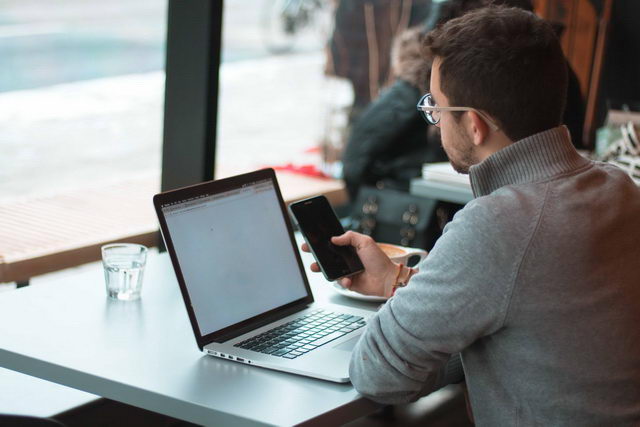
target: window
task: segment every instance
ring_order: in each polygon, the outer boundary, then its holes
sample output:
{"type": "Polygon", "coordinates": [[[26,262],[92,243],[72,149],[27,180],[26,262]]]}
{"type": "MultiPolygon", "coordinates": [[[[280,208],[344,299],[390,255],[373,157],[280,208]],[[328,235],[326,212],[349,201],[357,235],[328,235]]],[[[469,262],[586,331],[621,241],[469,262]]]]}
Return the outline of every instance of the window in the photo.
{"type": "Polygon", "coordinates": [[[165,75],[164,70],[167,0],[58,0],[0,0],[0,159],[0,283],[25,283],[33,276],[99,259],[99,244],[112,240],[125,240],[150,245],[156,242],[156,221],[149,199],[160,187],[160,176],[165,75]]]}
{"type": "Polygon", "coordinates": [[[3,0],[0,9],[0,54],[2,61],[0,78],[0,201],[69,190],[78,187],[97,186],[125,179],[149,179],[159,183],[164,83],[164,51],[166,27],[166,1],[152,0],[65,0],[53,2],[45,0],[3,0]]]}
{"type": "Polygon", "coordinates": [[[224,2],[222,61],[219,78],[218,127],[216,162],[216,176],[224,176],[265,166],[308,165],[322,167],[322,147],[334,136],[329,133],[344,128],[347,109],[351,102],[350,86],[342,80],[327,77],[325,73],[326,59],[325,45],[330,34],[332,15],[331,2],[320,0],[238,0],[224,2]]]}
{"type": "Polygon", "coordinates": [[[223,176],[264,166],[275,166],[319,172],[341,178],[341,153],[346,143],[350,125],[369,102],[377,98],[381,90],[393,82],[390,54],[393,39],[410,26],[427,24],[431,0],[377,2],[358,0],[235,0],[224,2],[222,57],[219,78],[218,129],[216,160],[216,176],[223,176]]]}

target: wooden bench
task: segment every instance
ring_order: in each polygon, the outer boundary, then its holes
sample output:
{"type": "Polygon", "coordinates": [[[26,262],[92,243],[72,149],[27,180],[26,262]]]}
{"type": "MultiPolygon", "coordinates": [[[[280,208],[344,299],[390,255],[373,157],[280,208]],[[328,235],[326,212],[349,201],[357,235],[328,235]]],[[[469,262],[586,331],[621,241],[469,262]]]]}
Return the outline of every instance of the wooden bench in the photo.
{"type": "MultiPolygon", "coordinates": [[[[17,282],[19,287],[26,285],[31,277],[99,260],[101,246],[113,242],[122,241],[142,244],[150,247],[159,245],[158,225],[152,202],[152,196],[159,191],[159,177],[144,177],[120,182],[98,188],[89,188],[45,196],[12,201],[0,205],[0,283],[17,282]]],[[[343,183],[339,181],[308,177],[286,172],[278,172],[278,179],[285,201],[289,202],[319,194],[325,194],[333,204],[338,205],[346,202],[347,198],[343,183]]]]}
{"type": "Polygon", "coordinates": [[[15,282],[25,285],[31,277],[101,259],[100,247],[108,242],[125,241],[154,246],[158,243],[157,224],[154,213],[151,198],[159,189],[159,178],[140,178],[98,188],[86,188],[58,194],[14,201],[0,205],[0,282],[15,282]]]}

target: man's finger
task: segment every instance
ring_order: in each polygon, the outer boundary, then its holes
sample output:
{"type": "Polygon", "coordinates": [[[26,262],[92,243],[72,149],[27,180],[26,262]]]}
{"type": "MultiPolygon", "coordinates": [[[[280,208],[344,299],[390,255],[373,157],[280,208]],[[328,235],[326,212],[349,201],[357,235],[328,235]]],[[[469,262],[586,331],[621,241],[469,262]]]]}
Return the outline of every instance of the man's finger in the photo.
{"type": "Polygon", "coordinates": [[[310,252],[309,246],[308,246],[306,242],[301,245],[301,250],[304,252],[310,252]]]}
{"type": "Polygon", "coordinates": [[[371,244],[375,244],[374,240],[370,236],[358,233],[352,231],[348,231],[340,236],[335,236],[330,239],[332,243],[338,246],[352,246],[358,249],[358,250],[367,246],[371,244]]]}
{"type": "Polygon", "coordinates": [[[347,231],[347,232],[339,236],[335,236],[331,238],[331,242],[336,245],[341,246],[346,246],[350,245],[354,246],[354,238],[358,235],[352,231],[347,231]]]}
{"type": "Polygon", "coordinates": [[[345,288],[348,289],[351,287],[352,283],[351,279],[349,278],[341,278],[339,282],[340,285],[345,288]]]}
{"type": "Polygon", "coordinates": [[[317,263],[315,262],[310,265],[310,267],[311,271],[315,272],[319,272],[321,271],[317,263]]]}

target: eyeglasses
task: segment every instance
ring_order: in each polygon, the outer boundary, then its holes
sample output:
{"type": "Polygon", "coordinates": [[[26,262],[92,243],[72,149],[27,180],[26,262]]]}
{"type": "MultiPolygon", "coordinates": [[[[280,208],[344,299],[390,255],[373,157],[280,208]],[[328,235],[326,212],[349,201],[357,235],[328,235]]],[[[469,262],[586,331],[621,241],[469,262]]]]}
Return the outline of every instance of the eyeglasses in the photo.
{"type": "Polygon", "coordinates": [[[499,127],[484,113],[476,109],[469,107],[438,107],[434,101],[431,93],[426,93],[419,101],[417,105],[417,109],[428,123],[434,125],[438,125],[440,121],[442,111],[472,111],[478,114],[489,126],[494,132],[499,130],[499,127]]]}

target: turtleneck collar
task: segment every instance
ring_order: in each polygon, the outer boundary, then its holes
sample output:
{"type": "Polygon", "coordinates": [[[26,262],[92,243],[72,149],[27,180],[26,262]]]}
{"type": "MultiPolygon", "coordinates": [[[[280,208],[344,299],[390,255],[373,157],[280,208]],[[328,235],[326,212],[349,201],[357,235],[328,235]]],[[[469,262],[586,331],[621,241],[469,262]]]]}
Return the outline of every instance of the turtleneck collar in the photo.
{"type": "Polygon", "coordinates": [[[559,126],[522,139],[494,153],[480,163],[470,168],[470,181],[475,198],[486,195],[504,186],[520,184],[544,180],[574,170],[587,164],[589,160],[581,156],[572,145],[568,129],[564,126],[559,126]]]}

